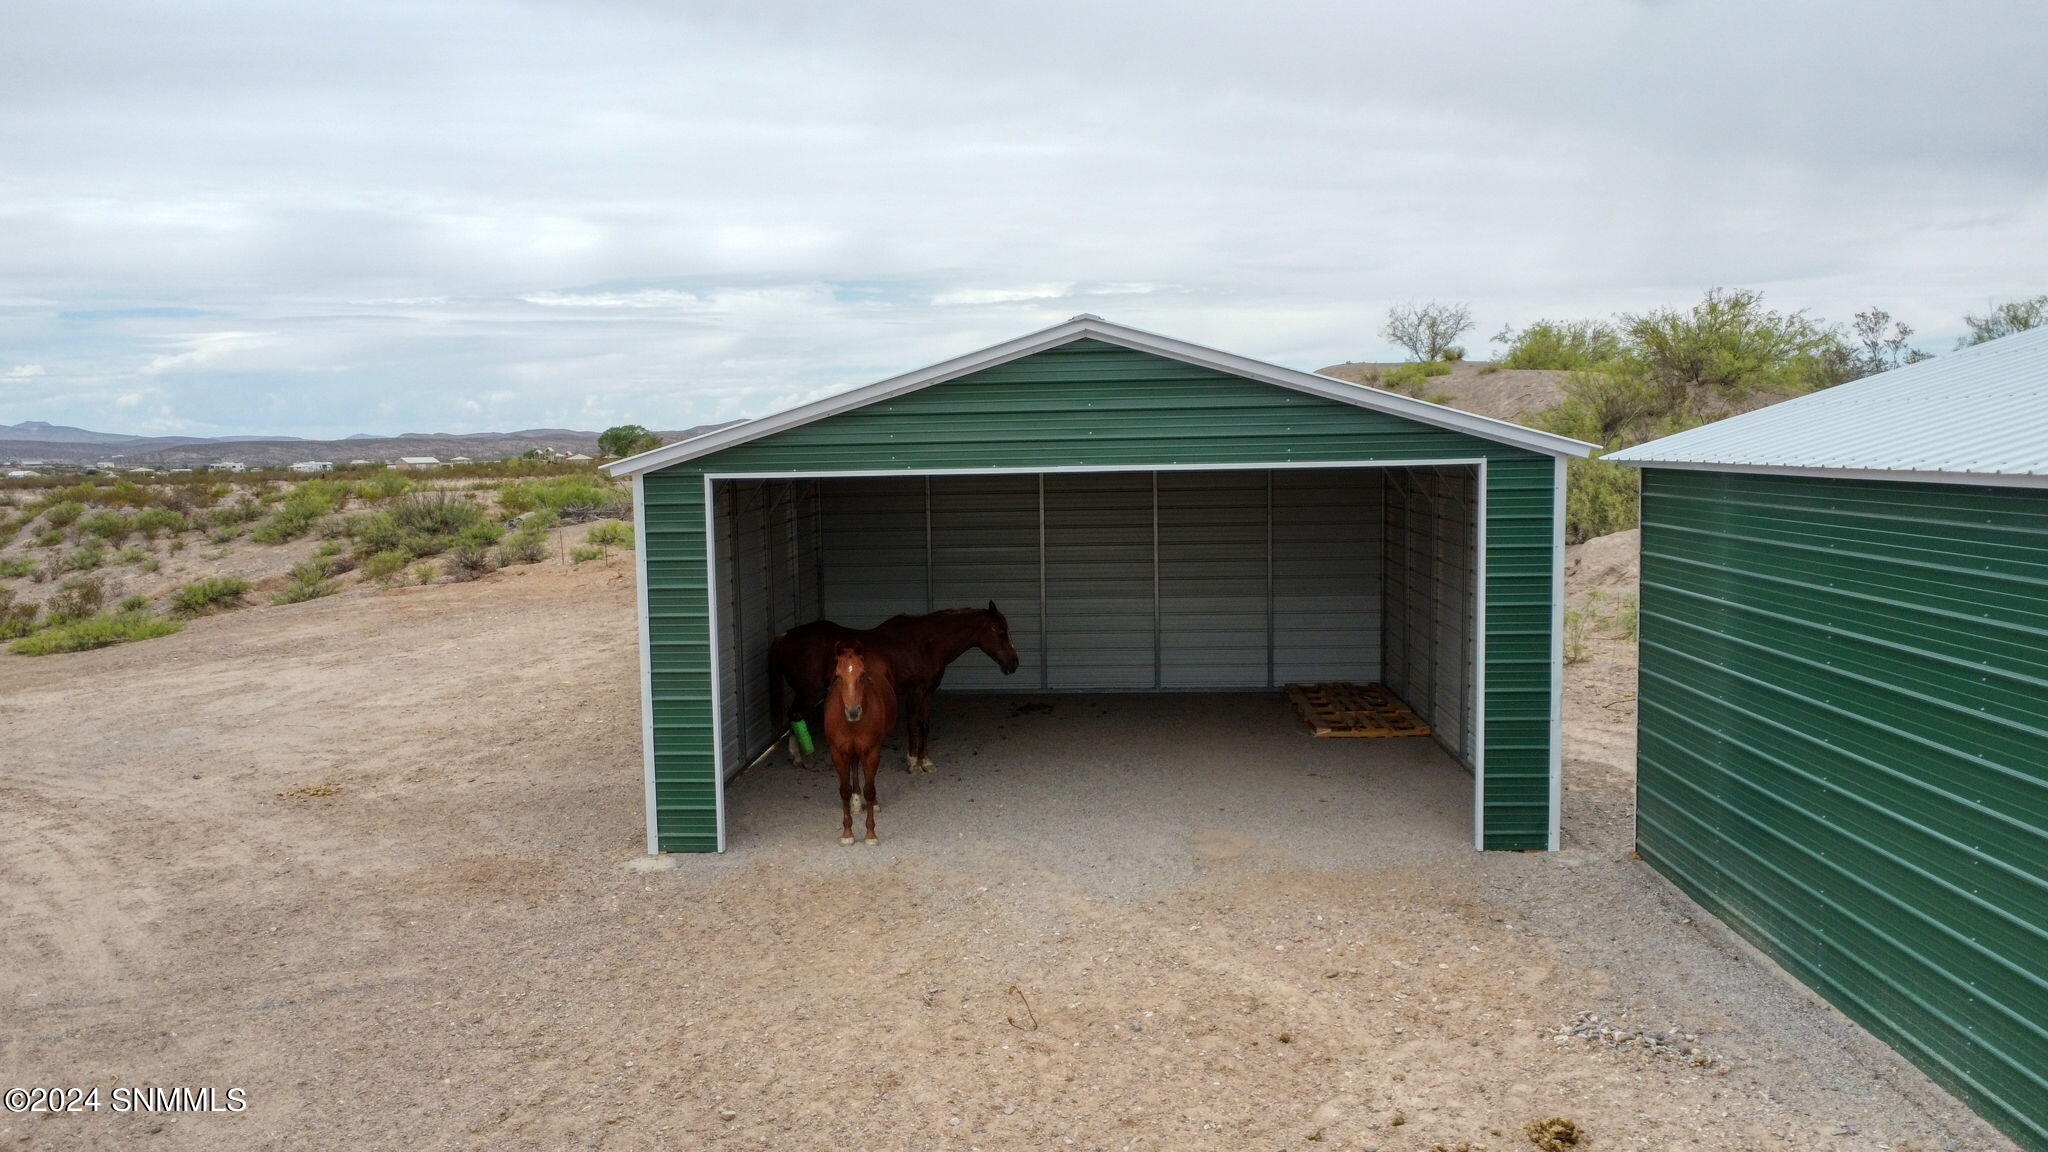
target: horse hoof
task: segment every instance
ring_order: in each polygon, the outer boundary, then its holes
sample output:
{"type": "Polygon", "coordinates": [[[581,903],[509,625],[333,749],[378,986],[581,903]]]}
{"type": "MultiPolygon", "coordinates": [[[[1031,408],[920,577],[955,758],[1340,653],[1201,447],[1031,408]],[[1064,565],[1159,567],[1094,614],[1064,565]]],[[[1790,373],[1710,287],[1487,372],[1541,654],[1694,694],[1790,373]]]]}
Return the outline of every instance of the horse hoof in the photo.
{"type": "Polygon", "coordinates": [[[936,772],[937,767],[934,761],[927,756],[922,763],[923,770],[927,773],[936,772]]]}
{"type": "Polygon", "coordinates": [[[874,847],[878,845],[878,837],[870,836],[865,839],[865,844],[870,847],[874,847]]]}
{"type": "Polygon", "coordinates": [[[851,846],[854,842],[854,838],[850,835],[843,835],[840,839],[841,844],[844,846],[851,846]]]}

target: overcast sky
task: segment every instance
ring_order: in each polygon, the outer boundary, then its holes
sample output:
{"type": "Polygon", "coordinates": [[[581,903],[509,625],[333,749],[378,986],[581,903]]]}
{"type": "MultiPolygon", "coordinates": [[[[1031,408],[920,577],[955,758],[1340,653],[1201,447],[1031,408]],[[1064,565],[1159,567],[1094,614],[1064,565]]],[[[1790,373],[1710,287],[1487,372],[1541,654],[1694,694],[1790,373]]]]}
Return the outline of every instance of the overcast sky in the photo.
{"type": "Polygon", "coordinates": [[[1501,325],[1689,301],[1710,285],[1745,286],[1834,320],[1876,303],[1915,325],[1931,351],[1949,348],[1965,311],[2048,288],[2048,17],[2038,3],[1327,3],[1075,3],[613,2],[184,0],[128,5],[10,0],[0,11],[0,424],[33,419],[144,433],[328,435],[636,423],[672,428],[769,410],[988,344],[1084,312],[1303,368],[1394,354],[1377,333],[1389,303],[1432,296],[1472,303],[1475,357],[1501,325]]]}

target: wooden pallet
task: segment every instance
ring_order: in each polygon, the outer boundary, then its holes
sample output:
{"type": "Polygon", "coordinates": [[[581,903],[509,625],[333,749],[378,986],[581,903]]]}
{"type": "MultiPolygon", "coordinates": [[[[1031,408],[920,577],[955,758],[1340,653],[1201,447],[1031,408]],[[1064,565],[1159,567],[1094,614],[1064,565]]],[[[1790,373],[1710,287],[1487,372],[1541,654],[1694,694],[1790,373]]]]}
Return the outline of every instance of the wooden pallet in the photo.
{"type": "Polygon", "coordinates": [[[1324,683],[1286,685],[1286,692],[1316,737],[1345,738],[1385,738],[1429,735],[1432,728],[1381,684],[1324,683]]]}

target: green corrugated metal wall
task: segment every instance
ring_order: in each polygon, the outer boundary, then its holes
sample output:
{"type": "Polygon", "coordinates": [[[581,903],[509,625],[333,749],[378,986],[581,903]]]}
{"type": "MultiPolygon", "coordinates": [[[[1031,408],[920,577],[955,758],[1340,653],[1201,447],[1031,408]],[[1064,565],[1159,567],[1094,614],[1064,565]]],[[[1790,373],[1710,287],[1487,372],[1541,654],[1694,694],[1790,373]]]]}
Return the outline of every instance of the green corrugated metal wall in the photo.
{"type": "Polygon", "coordinates": [[[2048,490],[1647,469],[1643,481],[1638,837],[1641,855],[1688,893],[2029,1147],[2048,1150],[2048,490]]]}
{"type": "Polygon", "coordinates": [[[739,472],[1317,462],[1478,458],[1488,459],[1488,529],[1485,848],[1542,848],[1549,844],[1554,460],[1548,456],[1093,340],[1083,340],[644,475],[658,843],[662,851],[705,851],[717,848],[702,474],[739,472]]]}

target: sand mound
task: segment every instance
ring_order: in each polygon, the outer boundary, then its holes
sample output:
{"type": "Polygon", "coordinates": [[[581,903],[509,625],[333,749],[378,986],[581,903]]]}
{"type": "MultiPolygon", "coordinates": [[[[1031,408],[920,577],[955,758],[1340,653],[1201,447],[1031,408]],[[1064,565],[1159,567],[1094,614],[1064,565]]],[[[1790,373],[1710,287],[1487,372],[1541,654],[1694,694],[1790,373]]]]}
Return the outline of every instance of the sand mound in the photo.
{"type": "Polygon", "coordinates": [[[1565,577],[1568,595],[1580,595],[1594,591],[1632,594],[1636,592],[1640,573],[1639,555],[1640,529],[1632,529],[1592,539],[1567,547],[1565,577]]]}

